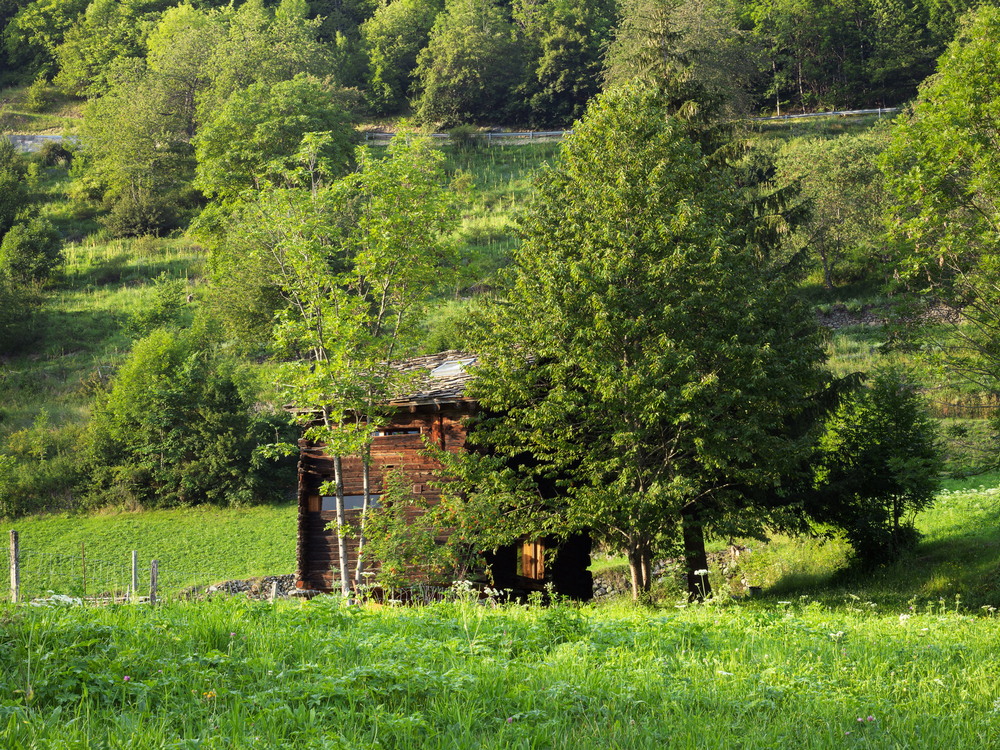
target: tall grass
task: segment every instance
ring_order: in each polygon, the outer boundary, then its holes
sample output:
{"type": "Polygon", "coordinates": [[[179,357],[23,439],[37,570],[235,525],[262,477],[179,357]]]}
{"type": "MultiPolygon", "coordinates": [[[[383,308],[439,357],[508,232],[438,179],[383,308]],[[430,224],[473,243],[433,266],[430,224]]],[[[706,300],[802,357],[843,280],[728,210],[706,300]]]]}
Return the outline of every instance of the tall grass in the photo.
{"type": "Polygon", "coordinates": [[[5,747],[250,748],[537,748],[992,747],[998,728],[1000,633],[995,620],[940,606],[881,612],[860,598],[836,610],[807,597],[796,601],[663,609],[485,606],[468,600],[416,609],[347,608],[331,597],[305,604],[274,605],[238,600],[94,609],[46,607],[0,610],[0,739],[5,747]]]}
{"type": "Polygon", "coordinates": [[[459,289],[483,282],[488,284],[492,274],[510,262],[512,251],[517,244],[516,223],[518,214],[528,202],[534,188],[534,183],[541,169],[556,157],[559,143],[484,145],[469,150],[448,146],[444,147],[447,172],[453,177],[463,177],[467,184],[462,205],[462,223],[455,237],[462,249],[459,289]]]}

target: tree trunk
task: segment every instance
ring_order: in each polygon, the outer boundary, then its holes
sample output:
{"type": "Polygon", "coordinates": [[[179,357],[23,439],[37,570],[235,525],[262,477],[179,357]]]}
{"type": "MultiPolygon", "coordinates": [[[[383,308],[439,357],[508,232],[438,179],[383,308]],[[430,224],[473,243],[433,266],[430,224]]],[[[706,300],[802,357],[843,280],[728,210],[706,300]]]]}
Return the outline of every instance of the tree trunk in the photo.
{"type": "Polygon", "coordinates": [[[335,496],[340,575],[341,583],[341,592],[345,598],[349,597],[351,592],[348,569],[349,565],[347,543],[344,532],[347,525],[344,503],[344,488],[341,456],[333,456],[333,463],[335,482],[335,496]]]}
{"type": "Polygon", "coordinates": [[[705,547],[703,524],[698,517],[697,507],[682,510],[682,528],[688,597],[690,601],[701,601],[711,596],[711,588],[707,574],[698,574],[697,571],[707,571],[708,566],[707,555],[705,547]]]}
{"type": "Polygon", "coordinates": [[[651,581],[651,564],[648,546],[640,543],[630,546],[627,553],[630,568],[633,600],[638,601],[642,595],[650,591],[651,581]]]}
{"type": "Polygon", "coordinates": [[[355,589],[363,583],[364,564],[363,555],[365,543],[365,524],[370,505],[370,474],[371,452],[370,445],[366,445],[363,451],[362,460],[363,499],[359,533],[358,548],[355,575],[355,589]]]}

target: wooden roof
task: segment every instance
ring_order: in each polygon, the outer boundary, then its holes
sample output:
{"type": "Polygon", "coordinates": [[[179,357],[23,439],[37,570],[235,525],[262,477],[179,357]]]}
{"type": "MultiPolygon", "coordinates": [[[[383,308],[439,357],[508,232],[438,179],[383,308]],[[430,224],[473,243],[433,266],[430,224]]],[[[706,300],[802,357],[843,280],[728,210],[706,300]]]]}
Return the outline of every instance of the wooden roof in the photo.
{"type": "MultiPolygon", "coordinates": [[[[387,404],[398,407],[434,406],[448,404],[472,403],[473,399],[465,398],[465,390],[472,377],[466,368],[476,361],[475,355],[455,350],[449,350],[437,354],[411,358],[394,365],[399,371],[413,374],[413,383],[408,387],[409,392],[388,400],[387,404]]],[[[285,404],[284,409],[288,412],[299,415],[311,413],[312,409],[298,407],[294,404],[285,404]]]]}
{"type": "Polygon", "coordinates": [[[467,367],[475,363],[475,356],[461,351],[450,350],[436,354],[412,358],[396,365],[401,372],[414,374],[416,381],[410,393],[390,400],[390,404],[399,406],[412,405],[454,403],[471,400],[465,397],[465,390],[472,377],[467,367]]]}

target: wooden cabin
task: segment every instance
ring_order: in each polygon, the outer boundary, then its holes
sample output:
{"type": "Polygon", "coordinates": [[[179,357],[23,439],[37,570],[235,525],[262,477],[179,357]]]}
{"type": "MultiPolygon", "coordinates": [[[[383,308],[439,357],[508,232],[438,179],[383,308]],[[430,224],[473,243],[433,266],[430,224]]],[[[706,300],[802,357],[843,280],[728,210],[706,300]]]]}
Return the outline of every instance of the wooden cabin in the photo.
{"type": "MultiPolygon", "coordinates": [[[[372,498],[379,496],[386,476],[392,469],[405,474],[413,492],[432,505],[440,500],[440,492],[433,485],[442,468],[436,460],[425,455],[425,438],[446,451],[464,450],[468,418],[477,411],[477,403],[464,395],[471,376],[466,368],[475,362],[471,355],[450,351],[409,360],[400,367],[408,372],[420,373],[419,386],[409,395],[390,401],[394,416],[373,440],[370,477],[372,498]]],[[[297,587],[330,592],[339,588],[335,498],[322,496],[320,486],[333,479],[333,463],[321,446],[301,439],[298,475],[298,504],[297,587]]],[[[588,570],[590,562],[590,539],[585,535],[578,535],[556,546],[554,539],[526,539],[517,544],[491,551],[487,556],[489,575],[485,569],[479,579],[500,589],[512,589],[521,593],[540,589],[550,582],[557,592],[580,600],[592,597],[592,576],[588,570]]],[[[348,524],[358,526],[363,498],[361,459],[346,457],[342,459],[345,502],[348,524]]],[[[357,538],[348,538],[349,562],[352,571],[357,559],[357,538]]],[[[377,572],[377,561],[370,561],[368,567],[377,572]]],[[[442,532],[437,541],[444,543],[447,532],[442,532]]],[[[419,572],[414,573],[414,583],[420,579],[419,572]]]]}

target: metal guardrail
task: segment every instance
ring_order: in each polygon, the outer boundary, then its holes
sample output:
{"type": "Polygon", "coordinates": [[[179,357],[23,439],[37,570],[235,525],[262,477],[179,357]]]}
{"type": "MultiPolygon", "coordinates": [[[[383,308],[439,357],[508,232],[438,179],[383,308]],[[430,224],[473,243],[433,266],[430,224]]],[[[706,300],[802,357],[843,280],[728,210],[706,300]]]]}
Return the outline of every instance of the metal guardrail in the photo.
{"type": "Polygon", "coordinates": [[[883,108],[856,110],[844,110],[813,113],[807,113],[787,115],[780,115],[764,117],[757,117],[747,118],[753,121],[768,121],[823,117],[836,116],[858,116],[863,115],[876,114],[880,116],[884,114],[891,114],[901,111],[897,106],[892,108],[883,108]]]}
{"type": "MultiPolygon", "coordinates": [[[[496,132],[490,131],[471,134],[472,138],[486,141],[487,143],[495,141],[534,141],[557,140],[567,135],[572,134],[573,130],[565,130],[561,131],[548,131],[496,132]]],[[[376,131],[369,131],[364,133],[364,142],[376,145],[385,145],[394,137],[395,133],[376,131]]],[[[449,142],[451,135],[447,133],[432,133],[429,137],[449,142]]]]}
{"type": "MultiPolygon", "coordinates": [[[[491,143],[496,142],[540,142],[558,140],[573,133],[573,129],[560,131],[520,131],[514,132],[490,131],[475,133],[472,137],[491,143]]],[[[761,122],[837,116],[886,115],[900,112],[900,107],[854,110],[838,110],[834,111],[746,118],[751,121],[761,122]]],[[[79,136],[7,134],[7,136],[19,151],[26,152],[37,151],[45,141],[80,143],[79,136]]],[[[396,134],[390,132],[374,131],[365,131],[363,135],[363,142],[372,145],[387,145],[396,134]]],[[[446,143],[452,139],[449,133],[433,133],[429,137],[446,143]]]]}

